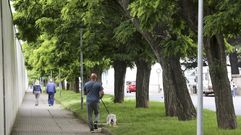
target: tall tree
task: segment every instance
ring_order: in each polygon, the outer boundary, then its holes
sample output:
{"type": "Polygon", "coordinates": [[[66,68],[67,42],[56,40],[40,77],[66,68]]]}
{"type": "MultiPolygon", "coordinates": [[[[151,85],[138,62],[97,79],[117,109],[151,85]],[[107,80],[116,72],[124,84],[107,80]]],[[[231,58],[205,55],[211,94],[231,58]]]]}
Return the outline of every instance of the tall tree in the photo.
{"type": "MultiPolygon", "coordinates": [[[[175,9],[172,4],[168,1],[164,1],[160,0],[157,1],[153,0],[147,2],[143,0],[136,0],[131,3],[130,11],[128,8],[130,1],[128,0],[115,0],[122,8],[124,13],[132,19],[134,25],[137,29],[143,36],[149,44],[153,51],[158,61],[161,65],[163,69],[163,75],[164,81],[163,79],[165,99],[166,116],[178,116],[178,119],[183,120],[187,120],[191,119],[196,116],[196,113],[189,94],[183,74],[181,71],[180,61],[180,56],[175,54],[167,55],[163,55],[162,51],[164,51],[162,41],[170,38],[170,24],[174,20],[170,18],[175,15],[175,9]],[[176,87],[180,85],[182,87],[176,87]],[[132,16],[131,18],[130,13],[132,16]]],[[[176,24],[180,26],[180,22],[176,24]]]]}
{"type": "MultiPolygon", "coordinates": [[[[127,41],[129,37],[128,36],[128,35],[132,35],[133,31],[132,33],[133,28],[128,29],[124,29],[124,27],[129,25],[125,22],[130,22],[128,18],[121,12],[123,11],[118,8],[122,8],[115,4],[115,2],[111,0],[106,0],[108,1],[95,1],[94,4],[91,4],[93,10],[91,10],[89,18],[92,21],[87,21],[92,24],[92,28],[93,28],[93,24],[94,22],[97,27],[98,25],[98,30],[95,29],[94,32],[99,31],[97,35],[102,35],[101,37],[101,41],[98,43],[103,43],[102,46],[102,54],[106,57],[111,59],[115,71],[114,92],[114,102],[116,102],[120,103],[124,101],[124,90],[126,67],[128,66],[132,66],[133,64],[132,63],[135,59],[133,54],[135,53],[136,57],[139,55],[140,58],[140,52],[139,54],[134,51],[134,52],[131,50],[135,50],[136,46],[133,44],[137,44],[137,40],[143,40],[139,38],[133,38],[132,41],[127,41]],[[116,38],[118,34],[119,38],[117,40],[116,38]]],[[[149,84],[144,84],[147,85],[149,84]]]]}
{"type": "MultiPolygon", "coordinates": [[[[226,54],[225,50],[224,37],[230,34],[235,34],[236,32],[240,32],[240,13],[238,10],[240,7],[240,1],[232,1],[226,0],[228,1],[208,1],[203,5],[205,5],[204,10],[205,19],[204,32],[205,36],[204,45],[207,57],[212,84],[215,95],[216,110],[218,127],[221,128],[227,128],[232,129],[237,127],[236,118],[234,110],[233,102],[230,91],[230,85],[227,74],[226,54]]],[[[180,14],[186,21],[190,28],[195,32],[197,32],[197,13],[195,9],[197,7],[197,3],[196,3],[191,0],[183,0],[179,2],[180,6],[180,14]]]]}
{"type": "Polygon", "coordinates": [[[152,63],[154,63],[155,59],[151,49],[150,47],[139,32],[136,29],[130,20],[127,20],[123,22],[115,29],[115,37],[118,41],[128,45],[130,56],[135,62],[136,68],[137,66],[136,83],[136,106],[137,108],[141,107],[146,108],[149,106],[149,83],[151,68],[152,63]]]}

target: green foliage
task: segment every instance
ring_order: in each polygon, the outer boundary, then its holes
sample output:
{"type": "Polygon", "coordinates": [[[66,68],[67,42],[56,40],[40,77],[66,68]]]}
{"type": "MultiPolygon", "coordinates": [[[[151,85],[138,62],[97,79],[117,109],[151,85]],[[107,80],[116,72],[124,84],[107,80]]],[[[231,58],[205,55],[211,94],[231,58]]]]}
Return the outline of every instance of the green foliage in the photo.
{"type": "Polygon", "coordinates": [[[48,32],[49,33],[53,32],[54,31],[54,27],[53,26],[55,25],[56,21],[50,18],[44,17],[43,18],[36,20],[35,25],[39,30],[48,32]]]}
{"type": "Polygon", "coordinates": [[[121,10],[119,6],[116,2],[110,0],[104,1],[101,0],[93,2],[88,2],[88,6],[87,7],[88,11],[85,13],[84,20],[85,25],[87,25],[87,30],[84,35],[86,45],[84,48],[85,52],[92,52],[86,55],[90,58],[94,57],[93,56],[98,59],[99,57],[100,61],[103,55],[108,59],[112,61],[125,61],[128,63],[133,60],[133,53],[130,51],[134,48],[132,44],[130,44],[130,36],[134,35],[132,34],[134,33],[128,33],[132,31],[124,31],[127,30],[134,29],[133,25],[129,25],[131,24],[130,22],[126,23],[127,24],[121,22],[125,22],[127,18],[124,15],[120,10],[121,10]],[[121,40],[124,42],[122,42],[118,39],[124,38],[124,33],[126,37],[126,39],[121,40]],[[124,28],[125,26],[125,29],[121,29],[124,28]],[[127,28],[129,27],[130,29],[127,28]]]}
{"type": "Polygon", "coordinates": [[[33,82],[35,82],[35,80],[39,79],[40,75],[40,72],[38,72],[34,70],[28,70],[27,74],[29,78],[28,77],[29,81],[29,85],[30,84],[33,82]]]}
{"type": "Polygon", "coordinates": [[[62,8],[61,13],[61,17],[67,22],[75,22],[76,24],[80,24],[82,22],[84,14],[86,11],[86,7],[85,9],[87,2],[88,1],[82,0],[72,0],[69,2],[62,8]]]}
{"type": "Polygon", "coordinates": [[[192,39],[188,36],[181,35],[179,36],[173,40],[168,40],[161,43],[163,48],[163,53],[168,56],[175,55],[183,57],[195,56],[196,54],[197,46],[192,39]]]}
{"type": "Polygon", "coordinates": [[[137,18],[140,20],[141,28],[144,30],[153,31],[153,30],[156,26],[161,24],[164,28],[165,27],[170,23],[171,25],[172,20],[171,16],[173,15],[175,10],[176,10],[174,5],[170,2],[172,1],[160,0],[149,0],[148,2],[145,0],[136,0],[130,4],[129,9],[132,11],[130,12],[132,17],[137,18]]]}
{"type": "Polygon", "coordinates": [[[226,35],[230,34],[237,35],[235,34],[240,34],[241,30],[241,15],[240,13],[241,3],[240,1],[236,1],[227,0],[223,1],[215,2],[213,5],[215,10],[209,15],[205,17],[204,26],[204,35],[210,37],[216,34],[226,34],[226,35]],[[214,5],[215,3],[215,7],[214,5]]]}
{"type": "Polygon", "coordinates": [[[230,53],[234,52],[236,48],[232,46],[232,45],[228,43],[226,39],[224,39],[225,46],[228,53],[230,53]]]}
{"type": "Polygon", "coordinates": [[[135,32],[137,32],[135,27],[134,27],[132,22],[130,21],[132,20],[127,20],[123,22],[119,25],[119,26],[115,28],[114,33],[115,33],[114,38],[119,42],[123,43],[123,44],[127,43],[128,39],[129,41],[131,36],[132,37],[135,32]]]}
{"type": "MultiPolygon", "coordinates": [[[[144,57],[148,54],[151,58],[151,51],[147,51],[146,42],[142,43],[144,39],[139,35],[132,23],[132,20],[125,15],[120,7],[115,1],[109,0],[66,0],[62,1],[46,0],[33,1],[31,0],[13,0],[13,4],[16,11],[14,15],[14,22],[18,27],[18,37],[23,40],[28,42],[28,45],[35,47],[30,50],[39,54],[49,55],[49,59],[34,55],[32,59],[30,54],[25,55],[32,61],[28,63],[30,68],[34,66],[29,63],[33,62],[39,71],[41,63],[46,68],[44,71],[50,70],[47,68],[60,67],[67,70],[72,69],[77,69],[80,50],[79,47],[79,33],[80,27],[85,26],[83,36],[83,48],[85,61],[91,61],[95,65],[99,65],[98,61],[106,60],[109,61],[119,60],[130,61],[137,57],[144,57]],[[42,48],[47,47],[55,45],[55,49],[45,53],[42,48]],[[52,67],[47,65],[52,62],[52,67]],[[55,41],[51,42],[53,36],[55,41]],[[35,59],[39,59],[37,63],[35,59]]],[[[142,30],[151,32],[154,38],[158,38],[161,32],[166,33],[164,40],[159,43],[165,55],[179,55],[183,57],[191,56],[195,55],[195,45],[191,39],[196,38],[194,34],[190,33],[188,26],[177,13],[180,7],[177,5],[176,1],[154,0],[147,1],[143,0],[132,0],[129,9],[132,17],[139,19],[142,30]]],[[[211,36],[222,32],[225,36],[236,35],[240,33],[240,23],[241,15],[239,11],[241,3],[237,1],[226,0],[221,2],[208,0],[205,4],[206,7],[211,9],[211,15],[205,17],[205,36],[211,36]]],[[[78,73],[78,70],[72,72],[73,74],[78,73]]]]}
{"type": "Polygon", "coordinates": [[[32,21],[32,18],[27,18],[27,16],[25,14],[21,13],[15,13],[14,16],[14,24],[15,24],[19,25],[17,27],[19,32],[17,33],[17,37],[25,41],[33,42],[36,41],[37,38],[40,33],[38,29],[35,27],[35,23],[33,19],[32,21]]]}
{"type": "Polygon", "coordinates": [[[142,36],[136,29],[130,19],[125,21],[123,21],[119,26],[115,28],[114,32],[115,32],[114,38],[119,42],[127,45],[126,50],[128,52],[128,56],[126,57],[131,57],[131,59],[129,58],[131,60],[135,60],[133,61],[140,60],[144,60],[148,62],[152,63],[156,60],[154,55],[150,47],[142,36]]]}
{"type": "Polygon", "coordinates": [[[84,55],[84,63],[86,72],[92,68],[98,66],[104,68],[108,68],[110,64],[110,54],[114,54],[110,51],[112,44],[116,45],[114,39],[112,41],[114,25],[109,21],[116,17],[104,13],[109,13],[106,9],[104,1],[100,0],[99,1],[93,0],[80,0],[62,1],[46,0],[34,1],[14,0],[14,6],[16,10],[15,19],[15,23],[19,29],[19,34],[20,39],[27,41],[33,53],[25,55],[28,60],[29,69],[34,69],[42,74],[48,75],[49,71],[53,71],[56,76],[60,68],[61,75],[67,78],[72,78],[79,74],[80,38],[80,27],[85,26],[83,36],[83,46],[82,50],[84,55]],[[112,19],[107,18],[112,16],[112,19]]]}
{"type": "MultiPolygon", "coordinates": [[[[42,38],[46,40],[39,40],[39,45],[33,45],[25,43],[23,46],[23,50],[26,61],[27,66],[29,70],[29,72],[32,72],[38,75],[38,77],[40,77],[44,74],[45,74],[51,70],[55,69],[57,67],[54,67],[55,61],[54,62],[55,54],[54,55],[55,48],[56,38],[54,37],[48,40],[47,41],[45,35],[42,35],[42,38]],[[37,47],[34,47],[35,46],[37,47]]],[[[30,78],[32,77],[30,76],[29,76],[30,78]]]]}
{"type": "Polygon", "coordinates": [[[150,32],[154,39],[152,40],[157,40],[159,45],[161,48],[161,52],[157,52],[167,56],[174,55],[176,55],[182,57],[192,57],[196,56],[196,45],[193,40],[196,37],[194,33],[192,33],[190,29],[185,22],[185,21],[178,13],[180,8],[176,2],[176,1],[153,0],[147,2],[143,0],[135,0],[130,4],[129,8],[131,12],[132,17],[137,18],[140,22],[141,30],[145,32],[147,31],[150,32]]]}

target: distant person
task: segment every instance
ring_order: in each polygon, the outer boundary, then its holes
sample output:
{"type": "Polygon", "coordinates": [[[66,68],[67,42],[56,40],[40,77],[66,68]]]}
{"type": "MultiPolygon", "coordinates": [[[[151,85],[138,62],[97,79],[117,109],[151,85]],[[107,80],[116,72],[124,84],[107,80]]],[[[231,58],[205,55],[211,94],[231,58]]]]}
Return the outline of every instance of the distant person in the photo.
{"type": "Polygon", "coordinates": [[[53,81],[51,78],[46,87],[46,91],[48,95],[48,102],[49,106],[53,106],[54,104],[54,96],[56,92],[56,85],[53,81]]]}
{"type": "Polygon", "coordinates": [[[236,96],[237,88],[237,87],[233,81],[231,84],[231,86],[232,96],[235,97],[236,96]]]}
{"type": "Polygon", "coordinates": [[[86,96],[86,101],[88,117],[88,125],[90,129],[90,132],[94,132],[94,129],[98,129],[98,126],[97,126],[99,119],[99,101],[103,96],[104,95],[103,88],[101,83],[96,81],[97,77],[98,76],[94,73],[92,73],[90,77],[90,81],[86,82],[84,86],[84,93],[87,97],[86,96]],[[94,112],[95,118],[93,123],[92,116],[94,112]]]}
{"type": "Polygon", "coordinates": [[[35,106],[38,106],[39,104],[39,99],[40,95],[42,92],[41,86],[39,82],[39,80],[36,80],[34,85],[33,86],[33,93],[35,96],[35,106]]]}

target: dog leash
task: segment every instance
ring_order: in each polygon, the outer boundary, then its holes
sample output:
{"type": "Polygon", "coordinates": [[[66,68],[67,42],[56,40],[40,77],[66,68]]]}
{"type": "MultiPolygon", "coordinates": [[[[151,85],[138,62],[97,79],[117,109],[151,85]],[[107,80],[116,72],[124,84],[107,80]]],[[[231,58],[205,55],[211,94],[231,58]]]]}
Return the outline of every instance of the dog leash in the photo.
{"type": "Polygon", "coordinates": [[[108,114],[110,114],[109,111],[106,106],[102,99],[100,99],[102,102],[108,114]]]}

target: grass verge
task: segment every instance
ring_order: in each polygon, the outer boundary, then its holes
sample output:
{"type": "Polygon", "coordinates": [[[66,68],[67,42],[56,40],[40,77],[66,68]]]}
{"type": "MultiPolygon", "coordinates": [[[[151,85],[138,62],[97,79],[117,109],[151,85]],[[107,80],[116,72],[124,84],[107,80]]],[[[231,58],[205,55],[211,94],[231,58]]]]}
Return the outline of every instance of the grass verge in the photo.
{"type": "MultiPolygon", "coordinates": [[[[134,100],[128,100],[121,104],[115,104],[112,102],[113,96],[105,95],[103,99],[110,112],[111,112],[117,115],[118,125],[117,127],[105,127],[115,135],[196,135],[196,120],[184,121],[179,121],[174,117],[166,117],[164,110],[164,104],[160,102],[150,102],[150,107],[143,109],[144,108],[136,109],[134,100]]],[[[56,93],[56,100],[60,103],[66,108],[75,113],[81,120],[87,121],[87,116],[85,100],[84,101],[84,107],[82,111],[80,108],[80,93],[75,93],[71,91],[62,91],[61,97],[59,93],[56,93]]],[[[205,109],[203,114],[204,128],[204,135],[241,135],[241,126],[234,130],[225,130],[217,128],[216,117],[215,112],[210,111],[205,109]]],[[[107,113],[103,105],[104,104],[100,104],[100,122],[105,124],[107,113]]],[[[241,117],[237,117],[237,123],[240,124],[241,122],[241,117]]]]}

